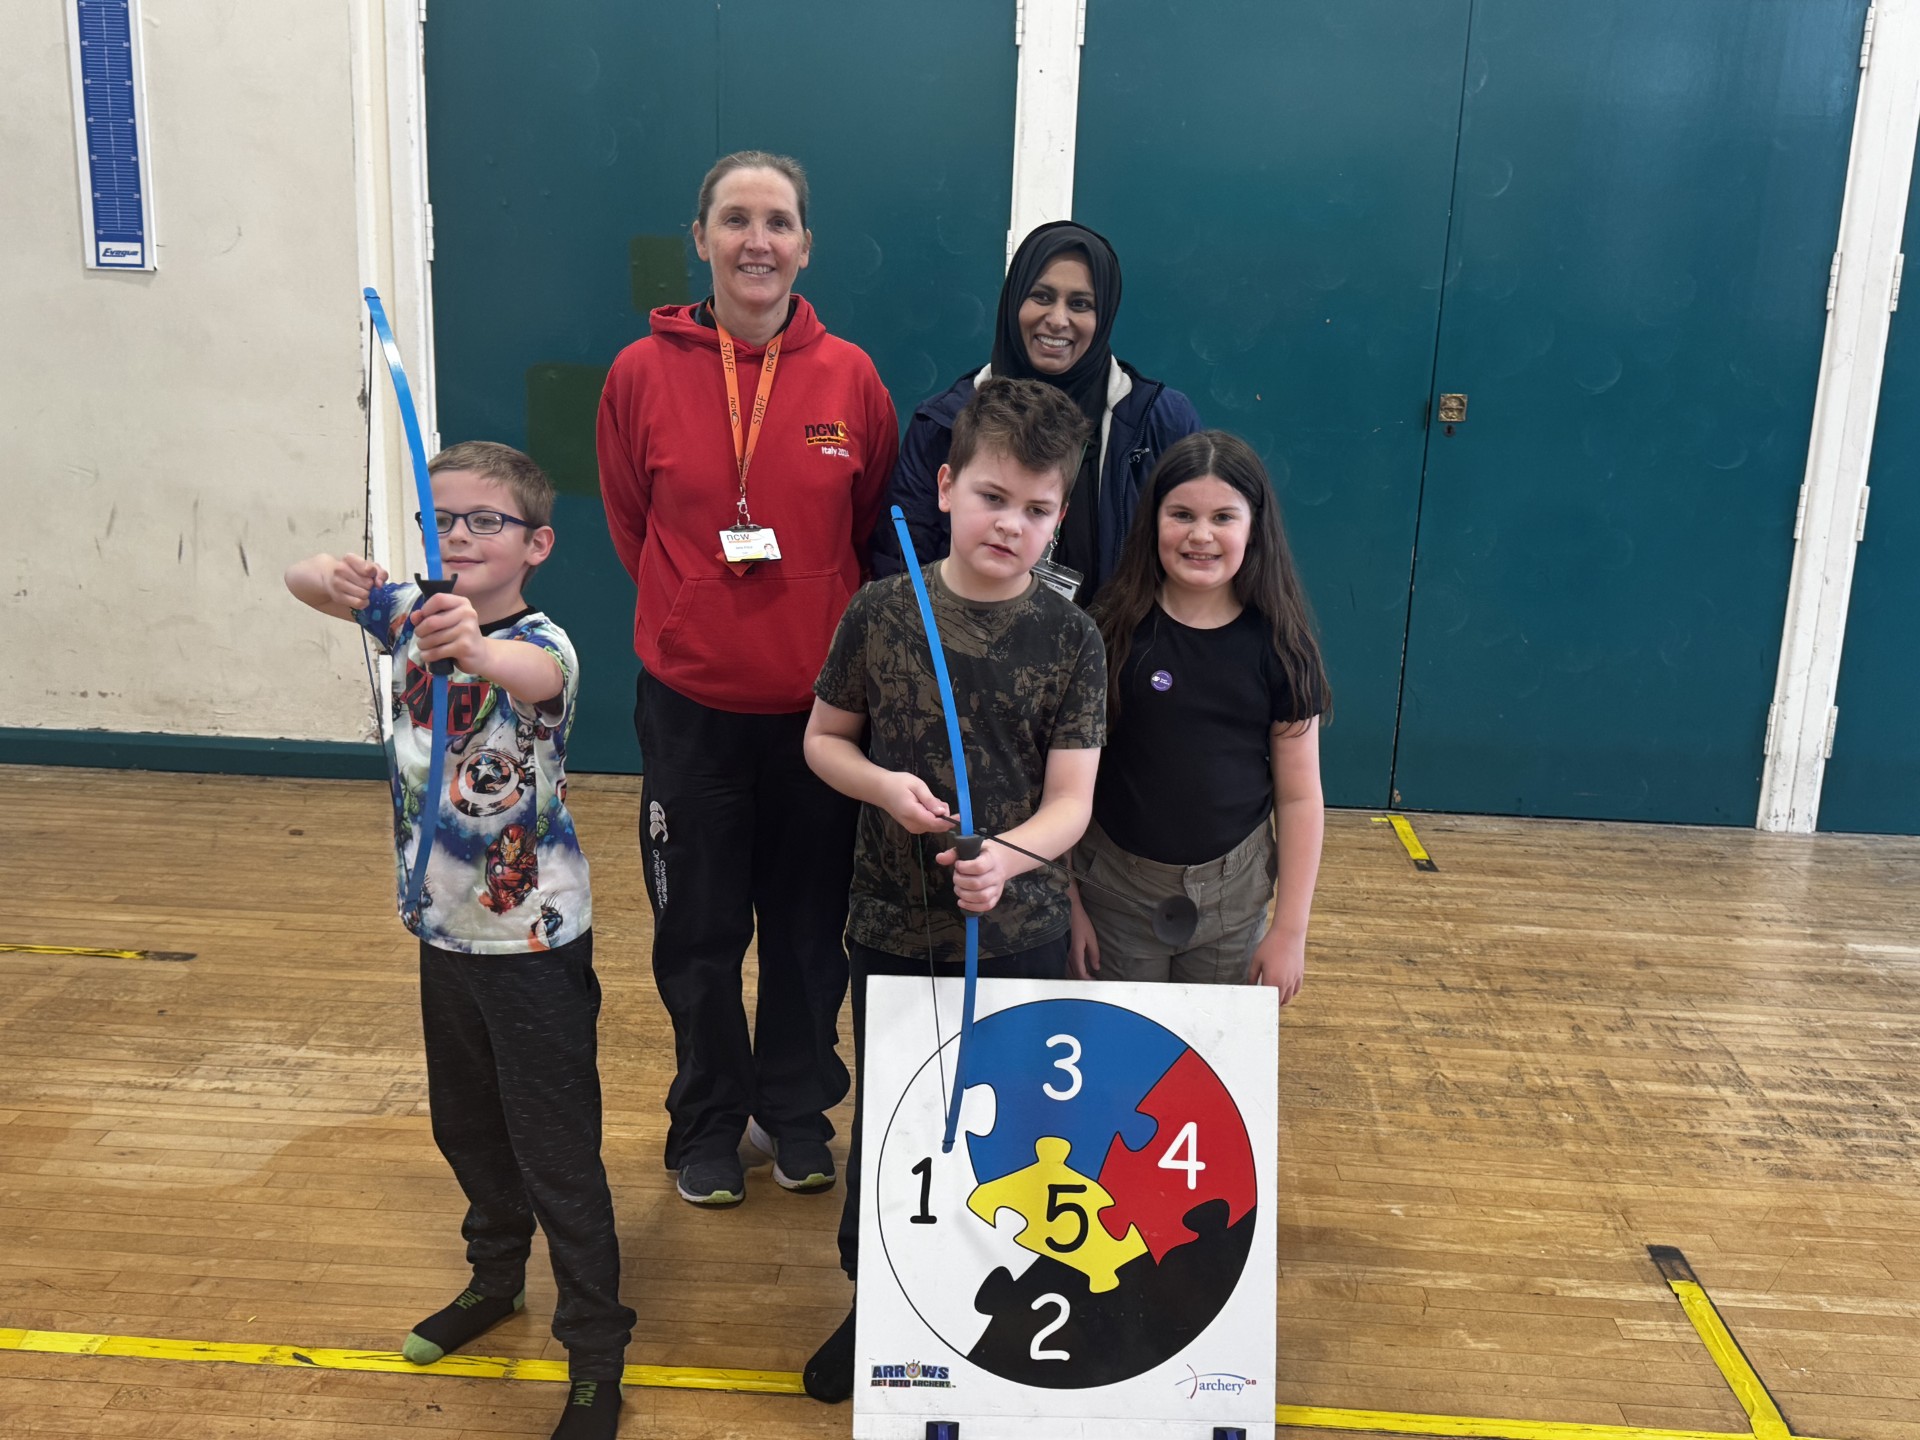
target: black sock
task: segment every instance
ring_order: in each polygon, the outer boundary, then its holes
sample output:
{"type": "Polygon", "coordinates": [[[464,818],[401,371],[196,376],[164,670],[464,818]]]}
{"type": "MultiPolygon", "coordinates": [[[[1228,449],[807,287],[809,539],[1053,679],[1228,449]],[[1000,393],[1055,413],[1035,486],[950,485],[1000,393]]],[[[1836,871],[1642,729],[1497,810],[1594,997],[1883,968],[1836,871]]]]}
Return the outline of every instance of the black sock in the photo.
{"type": "Polygon", "coordinates": [[[446,1307],[417,1324],[404,1341],[402,1352],[406,1359],[418,1365],[431,1364],[469,1343],[522,1308],[525,1298],[524,1287],[513,1297],[491,1297],[481,1295],[469,1288],[446,1307]]]}
{"type": "Polygon", "coordinates": [[[560,1421],[552,1433],[551,1440],[613,1440],[618,1427],[622,1396],[619,1381],[574,1380],[570,1384],[568,1399],[560,1421]]]}
{"type": "Polygon", "coordinates": [[[808,1395],[823,1403],[838,1404],[850,1398],[854,1387],[855,1309],[850,1308],[848,1315],[837,1330],[822,1344],[807,1364],[803,1373],[803,1384],[808,1395]]]}

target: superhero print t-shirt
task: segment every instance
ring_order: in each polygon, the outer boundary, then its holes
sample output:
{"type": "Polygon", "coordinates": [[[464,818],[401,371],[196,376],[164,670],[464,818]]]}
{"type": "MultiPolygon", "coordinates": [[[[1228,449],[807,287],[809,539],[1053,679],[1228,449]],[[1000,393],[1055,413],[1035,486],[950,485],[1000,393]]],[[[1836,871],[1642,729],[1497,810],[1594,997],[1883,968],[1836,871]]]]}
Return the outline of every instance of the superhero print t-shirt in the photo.
{"type": "Polygon", "coordinates": [[[432,678],[420,658],[410,617],[422,598],[417,584],[376,586],[355,619],[394,662],[389,768],[394,789],[397,895],[404,924],[419,938],[448,951],[498,955],[551,948],[570,942],[591,926],[590,877],[566,803],[565,750],[578,690],[578,660],[563,630],[535,610],[481,628],[490,638],[534,644],[552,654],[564,673],[563,692],[541,706],[521,706],[500,685],[456,670],[448,679],[447,747],[435,834],[418,912],[405,910],[407,880],[417,851],[432,745],[432,678]]]}

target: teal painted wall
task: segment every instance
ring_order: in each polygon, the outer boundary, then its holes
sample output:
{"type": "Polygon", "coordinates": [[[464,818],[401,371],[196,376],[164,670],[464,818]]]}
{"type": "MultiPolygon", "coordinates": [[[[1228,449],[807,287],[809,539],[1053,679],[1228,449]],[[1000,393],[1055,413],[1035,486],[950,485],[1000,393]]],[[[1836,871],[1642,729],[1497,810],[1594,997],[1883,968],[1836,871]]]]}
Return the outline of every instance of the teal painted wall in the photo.
{"type": "MultiPolygon", "coordinates": [[[[1337,699],[1325,744],[1328,797],[1338,804],[1746,824],[1755,816],[1762,732],[1785,601],[1793,500],[1804,458],[1854,99],[1863,0],[1636,0],[1580,8],[1549,0],[1091,0],[1082,69],[1075,212],[1115,239],[1127,277],[1116,350],[1193,397],[1206,421],[1246,433],[1267,456],[1324,633],[1337,699]],[[1469,393],[1469,420],[1450,437],[1426,418],[1440,391],[1469,393]]],[[[581,769],[631,769],[631,587],[607,543],[595,492],[590,423],[604,366],[643,326],[643,309],[705,288],[685,235],[696,182],[714,155],[746,144],[793,151],[815,175],[814,260],[801,285],[832,328],[872,352],[902,412],[984,358],[1004,253],[1014,91],[1012,4],[744,1],[714,8],[471,3],[436,9],[427,34],[430,168],[437,223],[435,294],[443,439],[488,436],[528,446],[562,481],[561,548],[534,593],[577,638],[588,672],[575,758],[581,769]]]]}
{"type": "MultiPolygon", "coordinates": [[[[1825,770],[1819,821],[1821,830],[1920,834],[1920,297],[1920,283],[1908,278],[1901,309],[1894,313],[1869,475],[1870,498],[1866,538],[1858,550],[1836,703],[1839,710],[1833,755],[1825,770]]],[[[1920,250],[1920,185],[1910,193],[1904,244],[1910,257],[1920,250]]],[[[1920,277],[1920,267],[1909,262],[1908,277],[1920,277]]]]}
{"type": "Polygon", "coordinates": [[[1209,422],[1246,433],[1267,458],[1324,636],[1337,707],[1324,741],[1326,792],[1335,804],[1751,824],[1825,316],[1824,285],[1842,197],[1865,0],[1627,0],[1588,8],[1536,0],[1328,0],[1192,7],[1169,0],[1096,0],[1083,59],[1076,212],[1115,237],[1129,280],[1116,346],[1193,396],[1209,422]],[[1441,392],[1468,393],[1470,419],[1450,434],[1425,418],[1441,392]]]}
{"type": "Polygon", "coordinates": [[[561,485],[557,551],[531,593],[572,636],[583,660],[583,696],[570,759],[577,770],[634,771],[639,760],[630,721],[637,664],[631,646],[633,588],[609,542],[598,496],[591,427],[604,371],[618,350],[646,332],[645,310],[706,294],[706,274],[687,237],[699,181],[717,156],[742,147],[789,152],[809,168],[814,256],[799,285],[830,329],[869,351],[902,413],[984,357],[1003,264],[1011,170],[1015,64],[1012,0],[953,5],[924,0],[835,0],[830,6],[735,0],[723,6],[586,3],[536,7],[505,0],[467,0],[432,9],[426,44],[429,163],[436,224],[434,303],[442,442],[485,437],[528,448],[561,485]]]}
{"type": "Polygon", "coordinates": [[[1187,6],[1172,0],[1093,0],[1083,53],[1075,213],[1113,239],[1124,265],[1125,295],[1114,338],[1116,352],[1189,394],[1208,424],[1242,433],[1264,455],[1320,626],[1335,694],[1335,718],[1322,737],[1324,785],[1332,804],[1387,805],[1412,561],[1467,36],[1468,0],[1327,0],[1187,6]]]}

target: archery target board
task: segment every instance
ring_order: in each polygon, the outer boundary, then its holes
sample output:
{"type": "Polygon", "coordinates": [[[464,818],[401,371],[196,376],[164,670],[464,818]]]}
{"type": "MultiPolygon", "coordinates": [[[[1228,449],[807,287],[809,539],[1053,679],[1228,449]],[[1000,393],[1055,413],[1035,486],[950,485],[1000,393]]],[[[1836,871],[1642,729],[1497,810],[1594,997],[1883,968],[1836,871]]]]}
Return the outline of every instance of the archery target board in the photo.
{"type": "Polygon", "coordinates": [[[981,980],[957,1141],[951,1153],[940,1151],[960,1029],[962,981],[872,976],[867,994],[854,1426],[856,1440],[923,1440],[928,1420],[957,1420],[966,1439],[1211,1440],[1216,1425],[1273,1437],[1276,1340],[1276,1162],[1278,1003],[1272,988],[981,980]]]}

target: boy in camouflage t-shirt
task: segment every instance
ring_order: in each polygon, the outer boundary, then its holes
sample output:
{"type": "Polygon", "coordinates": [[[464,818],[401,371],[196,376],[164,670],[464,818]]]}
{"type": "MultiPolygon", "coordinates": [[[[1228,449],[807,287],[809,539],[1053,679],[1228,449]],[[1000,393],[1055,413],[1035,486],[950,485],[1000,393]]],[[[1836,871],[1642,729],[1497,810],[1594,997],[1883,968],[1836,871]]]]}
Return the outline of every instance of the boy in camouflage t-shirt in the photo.
{"type": "MultiPolygon", "coordinates": [[[[948,464],[939,471],[939,504],[951,520],[952,551],[924,571],[952,679],[978,831],[1049,858],[1064,854],[1085,831],[1105,728],[1105,656],[1096,626],[1082,611],[1033,577],[1063,514],[1090,426],[1064,392],[1033,380],[990,380],[956,419],[948,464]]],[[[871,974],[926,974],[931,958],[941,973],[960,974],[965,911],[980,915],[980,975],[992,978],[1065,978],[1070,909],[1064,881],[1015,850],[988,843],[976,860],[958,860],[952,847],[954,771],[932,659],[909,575],[896,575],[862,589],[849,604],[815,688],[816,700],[805,743],[808,763],[833,788],[862,801],[849,910],[856,1071],[864,1076],[865,982],[871,974]]],[[[832,1403],[852,1393],[854,1321],[852,1313],[805,1369],[808,1393],[832,1403]]],[[[857,1272],[863,1093],[858,1089],[839,1244],[849,1278],[857,1272]]]]}

